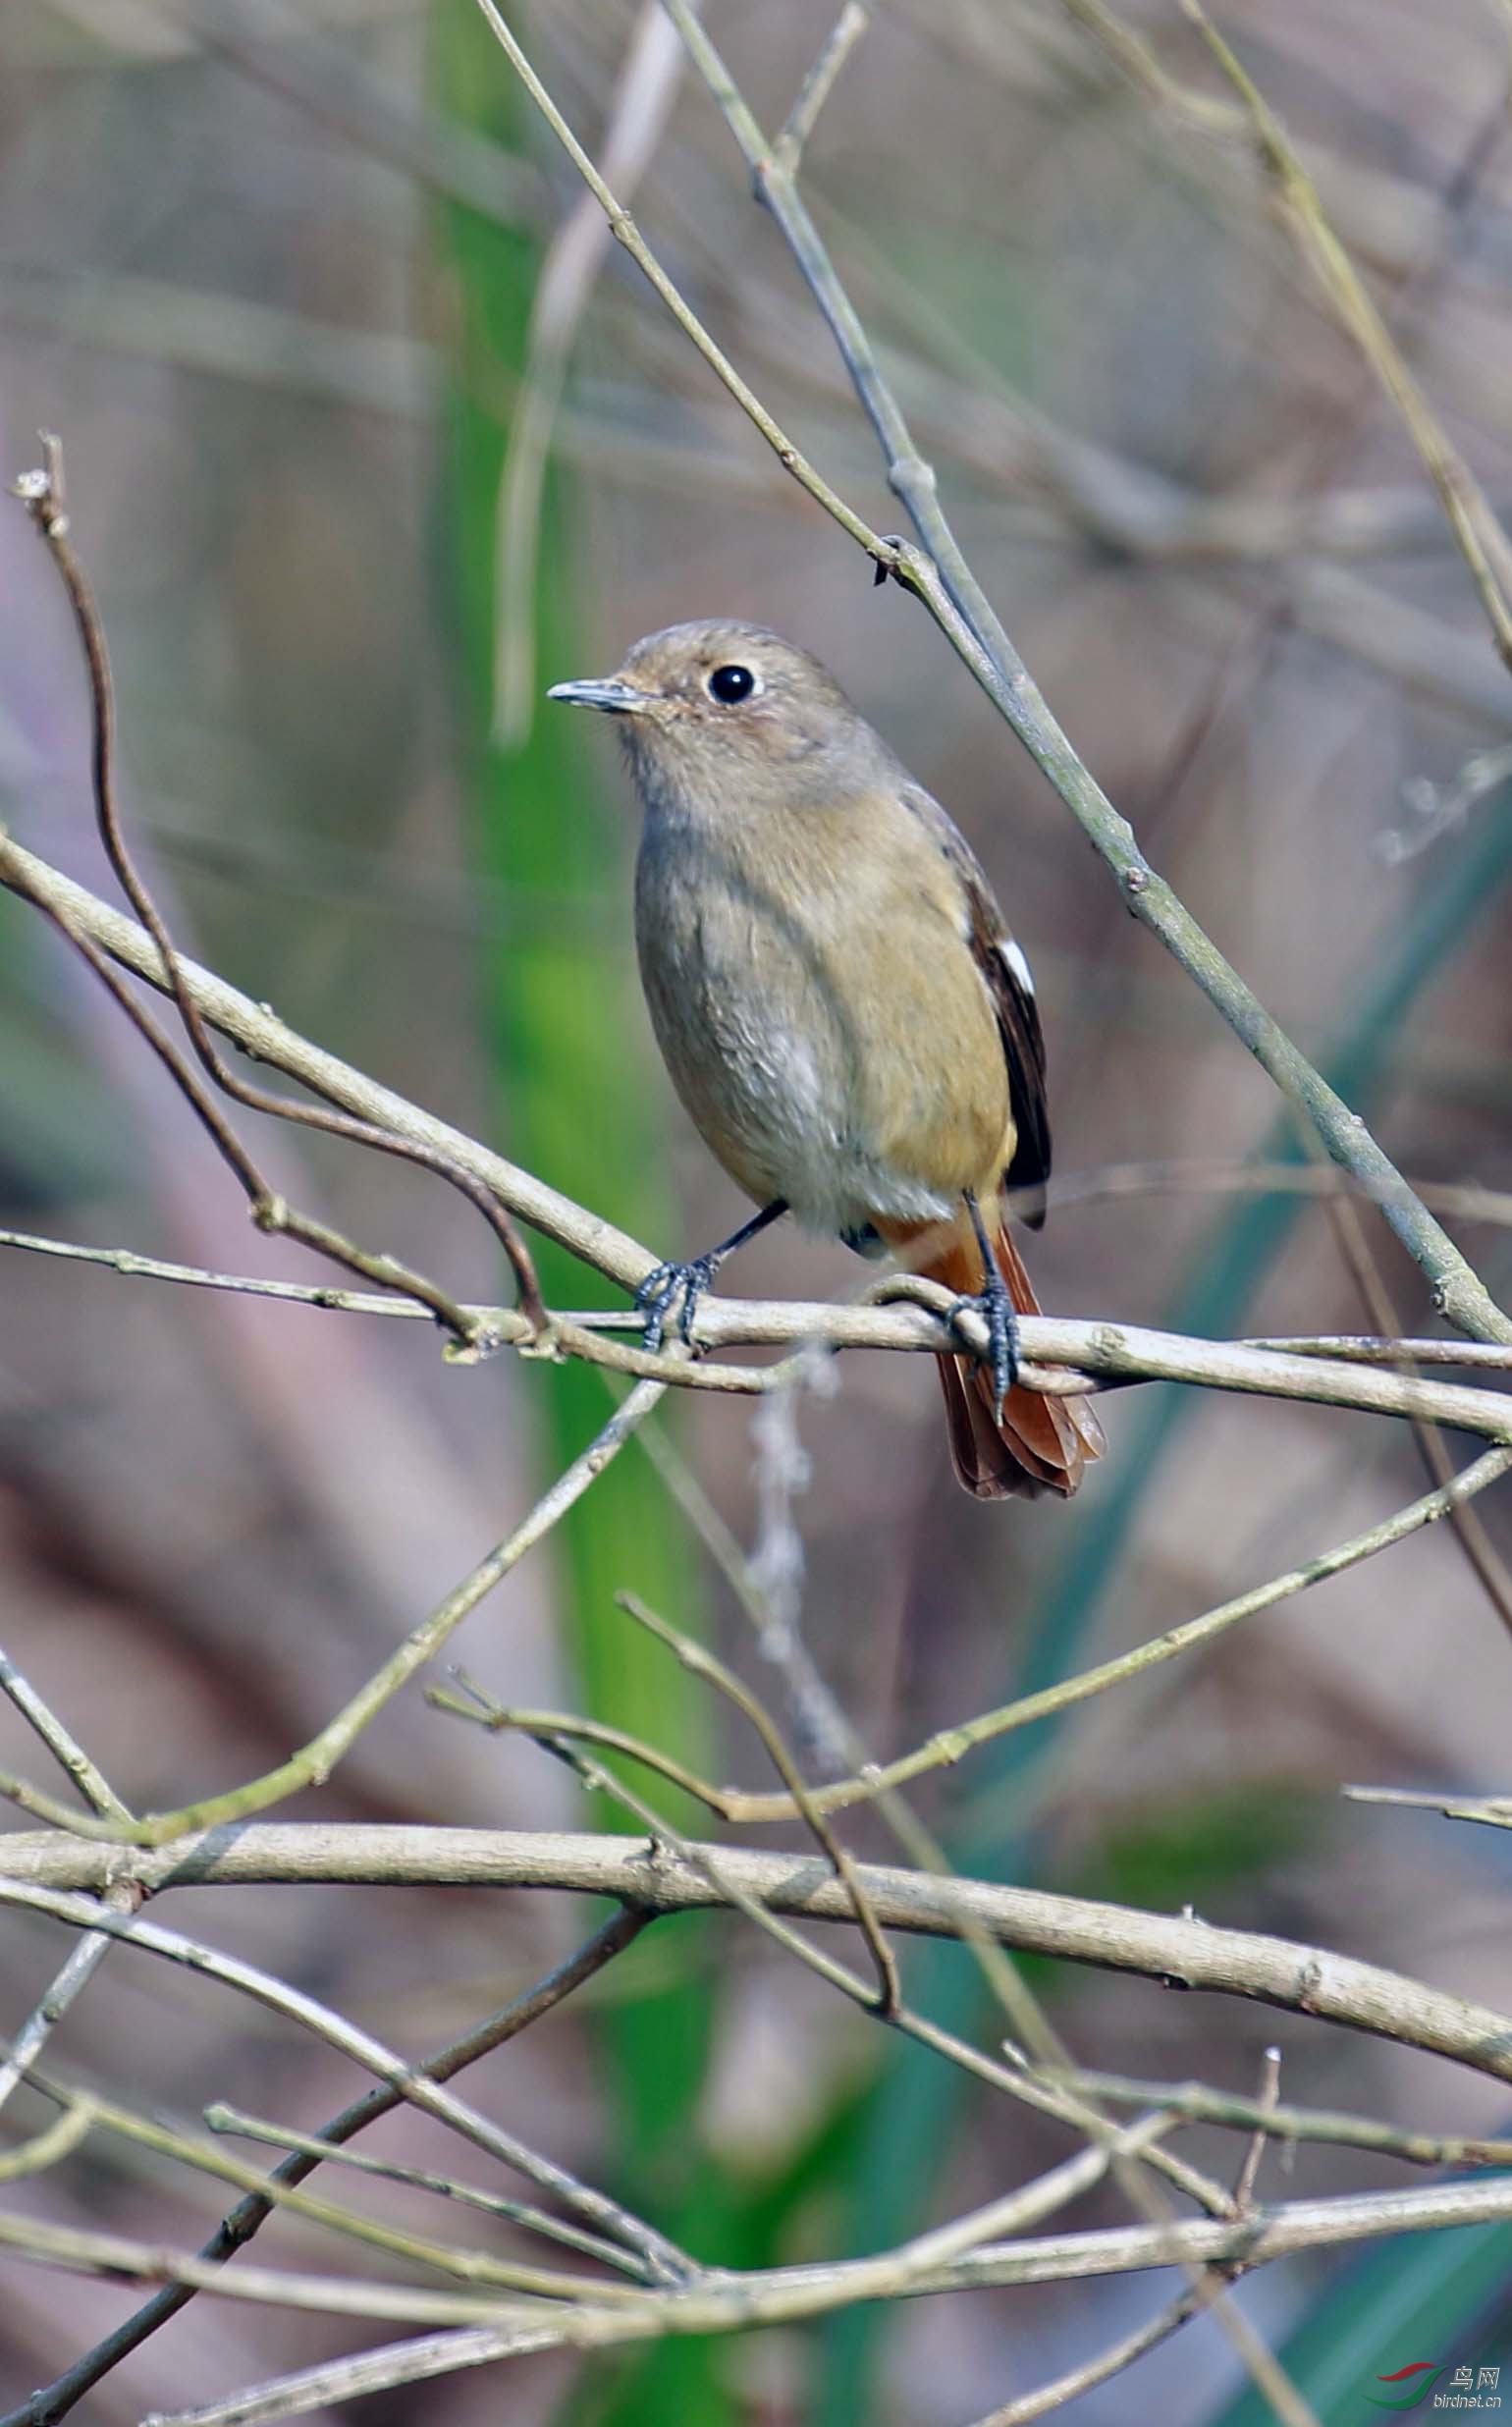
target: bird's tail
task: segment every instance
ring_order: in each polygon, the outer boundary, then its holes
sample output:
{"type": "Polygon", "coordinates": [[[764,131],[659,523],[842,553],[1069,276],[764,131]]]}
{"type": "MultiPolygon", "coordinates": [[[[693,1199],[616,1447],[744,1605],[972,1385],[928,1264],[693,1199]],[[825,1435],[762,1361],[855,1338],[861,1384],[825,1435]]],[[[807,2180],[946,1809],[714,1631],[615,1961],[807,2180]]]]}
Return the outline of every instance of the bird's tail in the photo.
{"type": "MultiPolygon", "coordinates": [[[[1103,1430],[1088,1405],[1073,1398],[1053,1398],[1016,1383],[1007,1393],[1000,1423],[995,1414],[993,1380],[988,1367],[968,1355],[941,1354],[937,1360],[945,1398],[951,1455],[956,1475],[966,1490],[982,1500],[1051,1491],[1068,1497],[1080,1485],[1087,1461],[1100,1457],[1106,1445],[1103,1430]]],[[[973,1295],[981,1290],[980,1254],[968,1224],[954,1232],[933,1235],[913,1268],[960,1295],[973,1295]]],[[[1030,1316],[1042,1311],[998,1206],[984,1205],[983,1212],[997,1265],[1016,1312],[1030,1316]]]]}

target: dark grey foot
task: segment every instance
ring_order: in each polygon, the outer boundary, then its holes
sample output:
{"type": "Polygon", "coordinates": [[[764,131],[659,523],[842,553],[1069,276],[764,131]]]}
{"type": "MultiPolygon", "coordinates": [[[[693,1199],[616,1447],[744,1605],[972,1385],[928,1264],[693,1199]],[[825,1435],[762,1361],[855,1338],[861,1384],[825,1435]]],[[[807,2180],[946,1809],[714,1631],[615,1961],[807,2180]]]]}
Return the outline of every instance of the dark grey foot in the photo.
{"type": "Polygon", "coordinates": [[[635,1291],[634,1304],[644,1319],[643,1345],[649,1353],[658,1354],[663,1346],[669,1318],[681,1299],[677,1327],[684,1344],[693,1346],[693,1327],[700,1298],[710,1287],[725,1258],[721,1252],[715,1252],[687,1263],[669,1262],[656,1267],[635,1291]]]}
{"type": "Polygon", "coordinates": [[[1018,1321],[1006,1287],[994,1265],[980,1296],[960,1299],[951,1321],[967,1311],[979,1315],[988,1325],[989,1343],[985,1362],[992,1375],[995,1419],[1000,1425],[1006,1397],[1016,1381],[1018,1365],[1018,1321]]]}

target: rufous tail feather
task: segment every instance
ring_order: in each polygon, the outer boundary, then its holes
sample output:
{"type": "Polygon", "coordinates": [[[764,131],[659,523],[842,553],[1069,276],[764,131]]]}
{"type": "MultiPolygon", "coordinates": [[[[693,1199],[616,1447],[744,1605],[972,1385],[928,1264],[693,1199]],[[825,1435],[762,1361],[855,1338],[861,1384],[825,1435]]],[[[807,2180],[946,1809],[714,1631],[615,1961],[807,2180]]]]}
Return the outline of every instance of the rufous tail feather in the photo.
{"type": "MultiPolygon", "coordinates": [[[[1047,1491],[1068,1496],[1078,1488],[1087,1463],[1101,1456],[1106,1445],[1101,1426],[1084,1400],[1053,1398],[1016,1383],[1007,1393],[999,1423],[995,1413],[992,1375],[982,1361],[965,1355],[940,1354],[937,1361],[945,1398],[952,1462],[961,1484],[978,1499],[1038,1495],[1047,1491]]],[[[960,1295],[978,1295],[982,1286],[979,1252],[968,1229],[943,1238],[913,1268],[960,1295]]],[[[1035,1316],[1042,1311],[1021,1260],[997,1208],[983,1206],[993,1254],[1016,1313],[1035,1316]]]]}

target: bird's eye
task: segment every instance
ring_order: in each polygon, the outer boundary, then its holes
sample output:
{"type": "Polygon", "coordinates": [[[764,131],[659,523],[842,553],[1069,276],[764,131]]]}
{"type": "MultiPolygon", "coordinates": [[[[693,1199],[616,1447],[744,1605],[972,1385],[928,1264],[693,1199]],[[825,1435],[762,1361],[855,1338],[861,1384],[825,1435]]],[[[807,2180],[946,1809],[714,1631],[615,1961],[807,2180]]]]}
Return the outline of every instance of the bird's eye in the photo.
{"type": "Polygon", "coordinates": [[[726,664],[717,667],[708,674],[706,687],[711,697],[720,704],[733,706],[751,697],[758,687],[756,676],[748,667],[738,664],[726,664]]]}

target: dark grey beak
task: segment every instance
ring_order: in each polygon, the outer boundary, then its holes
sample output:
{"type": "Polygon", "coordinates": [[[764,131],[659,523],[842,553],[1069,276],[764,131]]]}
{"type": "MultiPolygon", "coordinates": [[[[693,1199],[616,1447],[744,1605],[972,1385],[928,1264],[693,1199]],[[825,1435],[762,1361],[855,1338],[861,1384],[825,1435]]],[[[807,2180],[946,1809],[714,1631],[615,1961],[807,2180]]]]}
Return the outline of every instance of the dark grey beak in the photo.
{"type": "Polygon", "coordinates": [[[549,699],[592,708],[609,713],[621,714],[643,713],[650,704],[646,694],[618,678],[569,680],[552,686],[546,694],[549,699]]]}

